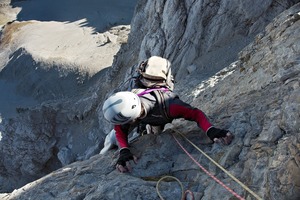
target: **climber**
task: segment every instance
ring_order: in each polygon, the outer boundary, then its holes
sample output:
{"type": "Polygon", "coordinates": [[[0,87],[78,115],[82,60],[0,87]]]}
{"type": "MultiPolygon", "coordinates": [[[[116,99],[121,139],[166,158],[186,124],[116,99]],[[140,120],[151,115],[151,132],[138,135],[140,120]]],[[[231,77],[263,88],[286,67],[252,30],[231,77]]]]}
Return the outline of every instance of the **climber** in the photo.
{"type": "Polygon", "coordinates": [[[103,105],[103,112],[106,119],[113,124],[116,135],[116,139],[119,145],[119,157],[116,165],[116,169],[121,172],[130,172],[132,168],[129,161],[133,160],[136,164],[137,159],[131,152],[129,149],[128,136],[131,131],[141,123],[152,125],[156,127],[160,126],[162,129],[167,123],[171,123],[173,119],[182,118],[191,121],[195,121],[198,125],[207,135],[213,142],[221,142],[226,145],[229,145],[235,136],[227,130],[220,129],[213,126],[209,121],[204,113],[200,109],[192,107],[192,106],[184,102],[173,92],[166,88],[160,88],[158,89],[143,89],[138,92],[135,90],[118,92],[108,98],[103,105]]]}
{"type": "MultiPolygon", "coordinates": [[[[171,66],[171,62],[165,58],[158,56],[152,56],[147,59],[140,62],[135,69],[135,73],[131,76],[127,91],[131,91],[138,88],[140,89],[163,88],[167,88],[172,91],[174,90],[174,79],[172,73],[171,66]]],[[[136,130],[134,130],[132,135],[129,140],[130,141],[135,139],[141,135],[146,134],[156,134],[162,132],[162,126],[157,126],[146,124],[140,124],[136,130]]],[[[99,154],[105,154],[111,149],[118,146],[115,136],[115,131],[113,128],[107,135],[105,139],[104,146],[101,150],[99,154]]]]}

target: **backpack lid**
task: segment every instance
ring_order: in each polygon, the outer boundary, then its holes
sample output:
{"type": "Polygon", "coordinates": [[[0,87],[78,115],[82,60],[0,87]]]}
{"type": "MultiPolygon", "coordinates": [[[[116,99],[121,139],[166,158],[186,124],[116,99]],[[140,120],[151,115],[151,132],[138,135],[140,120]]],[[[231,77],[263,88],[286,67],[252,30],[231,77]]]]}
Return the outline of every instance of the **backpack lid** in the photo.
{"type": "Polygon", "coordinates": [[[161,80],[159,79],[165,80],[167,79],[167,75],[169,71],[170,66],[170,62],[168,60],[161,57],[156,56],[152,56],[145,62],[144,63],[144,69],[142,69],[142,75],[146,78],[152,79],[155,80],[161,80]]]}

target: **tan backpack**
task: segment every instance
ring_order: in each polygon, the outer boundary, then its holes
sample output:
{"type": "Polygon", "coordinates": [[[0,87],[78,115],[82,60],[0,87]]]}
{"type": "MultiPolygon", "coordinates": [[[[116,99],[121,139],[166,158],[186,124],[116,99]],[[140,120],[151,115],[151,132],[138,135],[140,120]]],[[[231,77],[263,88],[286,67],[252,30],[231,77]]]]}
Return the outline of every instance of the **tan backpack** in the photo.
{"type": "Polygon", "coordinates": [[[144,61],[139,65],[137,70],[138,74],[137,80],[136,80],[138,85],[142,87],[149,88],[156,88],[163,87],[167,88],[172,91],[174,88],[174,80],[171,71],[171,63],[167,59],[157,56],[153,56],[148,59],[144,61]]]}

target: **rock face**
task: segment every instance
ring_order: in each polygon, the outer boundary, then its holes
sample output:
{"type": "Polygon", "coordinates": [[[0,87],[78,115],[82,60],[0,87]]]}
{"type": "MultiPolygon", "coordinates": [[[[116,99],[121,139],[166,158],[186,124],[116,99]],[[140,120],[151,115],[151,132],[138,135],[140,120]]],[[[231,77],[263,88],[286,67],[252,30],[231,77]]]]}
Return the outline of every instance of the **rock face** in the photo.
{"type": "Polygon", "coordinates": [[[10,191],[47,174],[52,171],[77,160],[84,160],[100,151],[104,135],[103,131],[99,128],[96,109],[100,105],[102,92],[97,86],[91,87],[98,79],[103,80],[104,73],[98,74],[100,70],[105,70],[112,65],[114,56],[119,50],[121,45],[127,42],[128,34],[130,30],[129,24],[134,10],[134,0],[125,7],[122,3],[115,6],[111,0],[105,7],[97,8],[97,1],[82,2],[78,1],[74,4],[70,1],[59,2],[37,1],[16,1],[10,6],[1,7],[1,11],[5,11],[10,7],[21,10],[20,17],[28,21],[16,21],[6,24],[1,31],[0,78],[1,101],[0,108],[0,134],[1,138],[0,153],[0,191],[10,191]],[[100,18],[94,27],[87,26],[89,13],[100,18]],[[68,13],[68,18],[62,17],[64,11],[72,8],[76,10],[68,13]],[[43,14],[35,11],[35,6],[48,11],[43,14]],[[121,7],[124,11],[115,12],[115,7],[121,7]],[[114,16],[105,18],[100,16],[110,14],[114,16]],[[100,20],[109,21],[111,25],[106,22],[100,24],[100,20]],[[108,29],[102,32],[97,32],[105,27],[102,24],[108,29]],[[72,13],[74,21],[62,21],[67,19],[71,20],[72,13]],[[127,11],[127,16],[118,16],[127,11]],[[83,7],[87,8],[80,11],[76,9],[83,7]],[[38,21],[34,19],[46,20],[48,21],[38,21]],[[55,17],[50,13],[56,13],[55,17]]]}
{"type": "MultiPolygon", "coordinates": [[[[80,92],[80,97],[63,91],[70,91],[64,88],[58,91],[51,90],[54,96],[35,96],[36,92],[28,94],[40,103],[34,107],[19,107],[14,117],[1,119],[0,128],[1,137],[0,154],[1,182],[9,184],[1,185],[2,192],[14,191],[0,195],[4,199],[158,199],[156,184],[164,175],[172,175],[182,181],[184,189],[193,191],[196,199],[234,199],[233,195],[203,172],[180,148],[173,137],[177,138],[190,154],[209,171],[237,193],[246,199],[255,199],[255,197],[234,181],[173,130],[178,130],[237,178],[263,199],[300,199],[300,181],[300,85],[299,81],[300,61],[300,4],[295,1],[273,1],[249,2],[233,0],[229,1],[151,1],[143,0],[137,2],[127,43],[123,43],[115,57],[111,67],[91,73],[92,67],[83,70],[77,62],[75,67],[70,67],[63,62],[58,62],[61,67],[53,67],[55,73],[66,71],[74,77],[67,79],[75,92],[80,92]],[[112,127],[103,120],[101,109],[103,100],[128,77],[133,65],[151,55],[160,55],[170,59],[173,64],[176,83],[175,90],[183,99],[204,111],[216,126],[229,129],[236,135],[232,145],[226,146],[211,143],[195,124],[187,121],[176,120],[160,135],[145,135],[132,144],[132,150],[140,159],[130,174],[120,174],[114,170],[115,152],[111,151],[106,155],[97,155],[102,146],[104,134],[112,127]],[[72,72],[75,68],[84,73],[84,77],[72,72]],[[81,77],[82,84],[72,80],[81,77]],[[56,98],[58,94],[67,94],[56,98]],[[23,188],[15,189],[27,183],[23,188]]],[[[26,44],[24,48],[14,48],[12,53],[25,61],[40,61],[39,70],[50,66],[47,59],[36,59],[43,54],[34,54],[26,44]]],[[[180,198],[180,188],[176,182],[170,181],[161,183],[160,189],[163,196],[172,199],[180,198]]],[[[1,80],[14,80],[13,72],[19,71],[20,64],[8,64],[16,59],[10,59],[7,65],[2,65],[1,80]]],[[[13,37],[8,46],[11,48],[16,40],[25,38],[13,37]]],[[[59,75],[54,76],[53,80],[61,80],[59,75]]],[[[4,29],[2,35],[2,42],[6,34],[4,29]]]]}

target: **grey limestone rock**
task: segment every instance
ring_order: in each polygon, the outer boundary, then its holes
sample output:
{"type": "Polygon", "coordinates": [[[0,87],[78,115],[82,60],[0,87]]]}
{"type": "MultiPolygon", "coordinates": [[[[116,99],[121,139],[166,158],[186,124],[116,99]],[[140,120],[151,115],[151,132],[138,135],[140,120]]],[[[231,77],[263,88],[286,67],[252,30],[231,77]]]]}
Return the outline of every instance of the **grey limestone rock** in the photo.
{"type": "MultiPolygon", "coordinates": [[[[206,200],[213,199],[234,199],[233,195],[203,172],[182,150],[173,138],[173,134],[192,156],[205,168],[244,198],[248,200],[256,199],[175,132],[173,128],[181,132],[212,158],[262,198],[271,200],[284,199],[295,200],[300,198],[300,135],[300,87],[299,83],[300,27],[300,5],[298,1],[241,1],[237,0],[203,1],[158,1],[142,0],[137,2],[127,42],[122,42],[120,49],[115,55],[111,67],[101,70],[90,79],[80,79],[86,84],[81,88],[73,87],[77,95],[45,101],[34,107],[20,107],[16,116],[8,119],[0,118],[0,180],[8,185],[0,184],[1,198],[6,200],[28,199],[158,199],[156,184],[165,175],[176,176],[182,183],[184,188],[193,191],[196,199],[206,200]],[[113,149],[105,155],[98,154],[102,146],[105,135],[112,127],[102,118],[102,101],[126,81],[135,64],[151,55],[160,55],[170,59],[173,64],[176,84],[175,91],[181,98],[204,111],[216,126],[228,129],[236,135],[233,143],[228,146],[213,144],[193,122],[176,120],[159,135],[144,135],[130,145],[131,150],[139,159],[137,164],[133,164],[133,173],[119,174],[114,167],[117,157],[117,149],[113,149]]],[[[180,186],[173,181],[163,181],[160,189],[164,197],[172,199],[180,199],[180,186]]],[[[76,85],[72,78],[70,85],[76,85]]],[[[111,42],[119,40],[112,37],[111,42]]],[[[4,74],[2,69],[0,76],[4,74]]]]}

